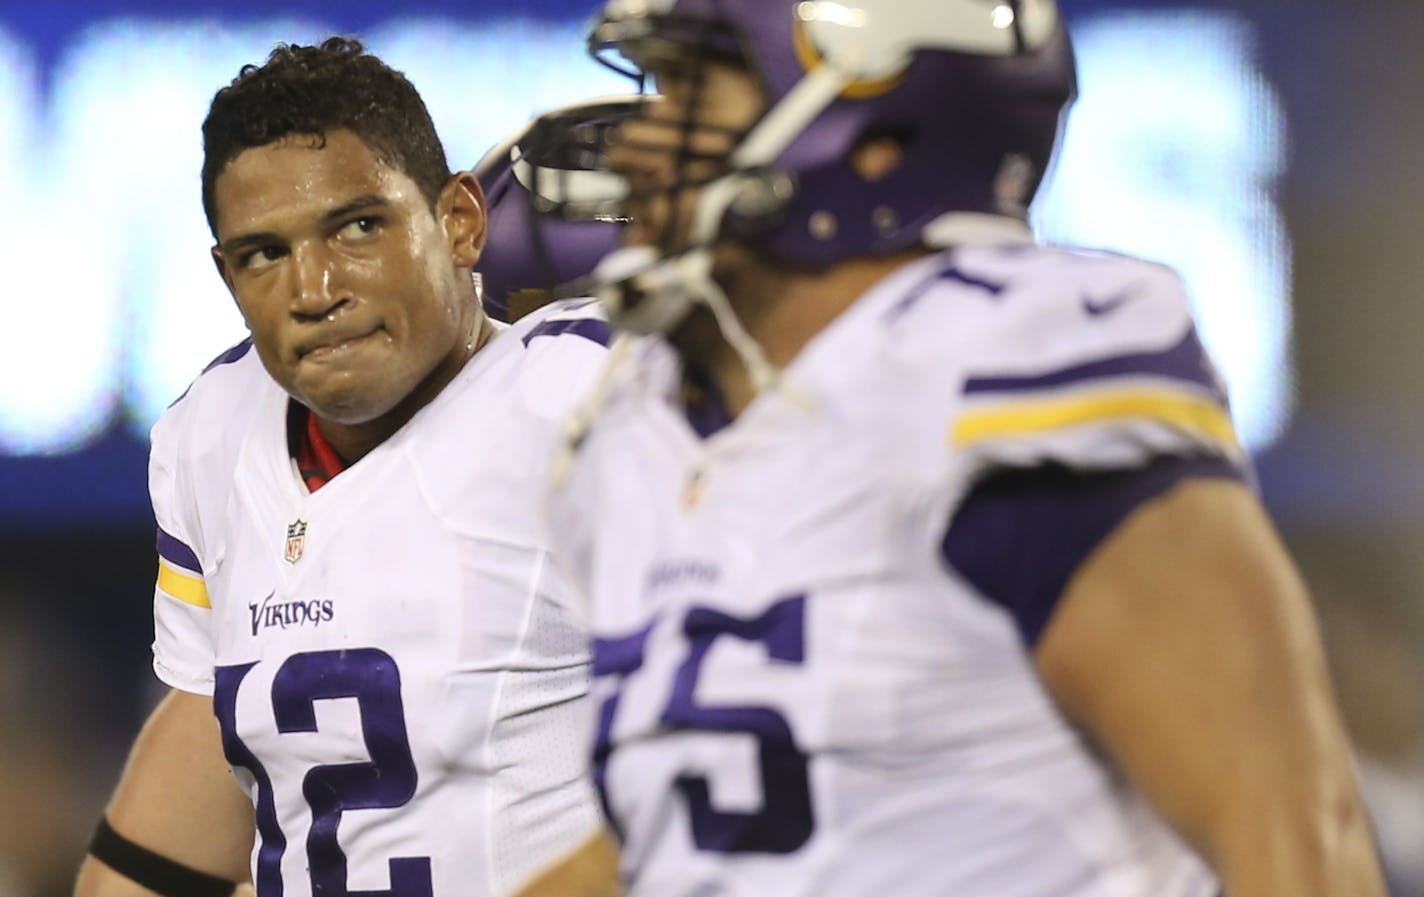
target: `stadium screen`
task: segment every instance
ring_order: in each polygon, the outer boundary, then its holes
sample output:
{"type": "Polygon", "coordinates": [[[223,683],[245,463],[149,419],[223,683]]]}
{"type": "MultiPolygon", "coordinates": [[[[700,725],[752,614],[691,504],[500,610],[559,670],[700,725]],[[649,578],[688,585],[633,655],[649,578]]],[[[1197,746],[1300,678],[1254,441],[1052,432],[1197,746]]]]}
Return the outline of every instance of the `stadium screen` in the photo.
{"type": "MultiPolygon", "coordinates": [[[[358,0],[332,15],[254,15],[250,5],[228,19],[214,6],[125,11],[119,2],[57,32],[38,7],[32,19],[0,19],[0,193],[8,202],[0,227],[0,267],[7,275],[6,325],[0,329],[0,521],[10,525],[139,518],[146,513],[144,458],[147,428],[207,362],[245,334],[240,319],[212,267],[199,194],[201,147],[198,127],[213,92],[278,41],[311,42],[332,33],[355,33],[420,87],[455,166],[472,165],[490,145],[538,111],[592,95],[627,92],[631,84],[582,54],[588,4],[542,5],[535,14],[510,12],[523,4],[468,3],[457,18],[447,8],[402,4],[399,13],[358,0]]],[[[1045,240],[1124,251],[1161,261],[1183,273],[1199,310],[1204,337],[1231,389],[1238,427],[1248,446],[1259,451],[1283,431],[1291,411],[1289,243],[1274,192],[1285,159],[1285,126],[1278,99],[1253,58],[1250,27],[1232,14],[1144,5],[1142,10],[1074,14],[1081,87],[1056,170],[1033,212],[1045,240]]]]}

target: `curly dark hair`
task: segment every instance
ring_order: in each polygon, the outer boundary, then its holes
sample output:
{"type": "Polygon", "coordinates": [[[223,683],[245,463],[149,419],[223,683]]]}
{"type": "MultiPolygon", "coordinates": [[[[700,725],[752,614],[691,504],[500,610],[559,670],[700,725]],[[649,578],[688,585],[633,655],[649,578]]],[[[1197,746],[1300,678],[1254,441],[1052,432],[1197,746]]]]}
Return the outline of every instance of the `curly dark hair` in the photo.
{"type": "Polygon", "coordinates": [[[334,130],[350,130],[380,159],[411,177],[433,207],[451,174],[445,153],[422,99],[406,77],[369,53],[358,40],[333,36],[318,46],[278,44],[262,66],[245,65],[231,83],[216,93],[202,129],[205,153],[202,174],[202,198],[209,226],[216,237],[215,181],[226,165],[246,149],[265,146],[289,134],[307,134],[322,138],[334,130]]]}

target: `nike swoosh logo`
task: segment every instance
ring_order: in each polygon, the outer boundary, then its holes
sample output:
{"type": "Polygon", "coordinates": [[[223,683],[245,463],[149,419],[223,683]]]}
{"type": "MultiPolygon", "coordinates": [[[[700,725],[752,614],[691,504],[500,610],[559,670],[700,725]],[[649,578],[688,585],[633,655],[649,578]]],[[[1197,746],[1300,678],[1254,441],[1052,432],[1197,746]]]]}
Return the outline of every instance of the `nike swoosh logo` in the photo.
{"type": "Polygon", "coordinates": [[[1101,299],[1090,296],[1084,296],[1081,300],[1083,310],[1092,317],[1101,317],[1112,313],[1134,298],[1136,294],[1134,290],[1127,290],[1112,296],[1101,299]]]}

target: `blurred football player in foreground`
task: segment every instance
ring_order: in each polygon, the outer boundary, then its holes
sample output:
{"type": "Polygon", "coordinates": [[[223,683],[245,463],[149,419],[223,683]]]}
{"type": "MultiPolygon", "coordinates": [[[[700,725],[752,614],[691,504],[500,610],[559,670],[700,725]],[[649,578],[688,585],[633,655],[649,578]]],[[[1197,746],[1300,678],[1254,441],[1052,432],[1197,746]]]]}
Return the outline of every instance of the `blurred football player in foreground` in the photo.
{"type": "Polygon", "coordinates": [[[607,307],[626,338],[557,500],[558,550],[591,599],[598,720],[595,771],[633,897],[760,895],[820,897],[1384,897],[1379,871],[1306,592],[1257,499],[1220,382],[1198,340],[1182,284],[1170,270],[1127,257],[1035,245],[1025,212],[1050,163],[1061,114],[1077,88],[1067,31],[1051,0],[613,0],[592,38],[663,94],[621,128],[612,163],[632,181],[627,246],[600,265],[607,307]]]}

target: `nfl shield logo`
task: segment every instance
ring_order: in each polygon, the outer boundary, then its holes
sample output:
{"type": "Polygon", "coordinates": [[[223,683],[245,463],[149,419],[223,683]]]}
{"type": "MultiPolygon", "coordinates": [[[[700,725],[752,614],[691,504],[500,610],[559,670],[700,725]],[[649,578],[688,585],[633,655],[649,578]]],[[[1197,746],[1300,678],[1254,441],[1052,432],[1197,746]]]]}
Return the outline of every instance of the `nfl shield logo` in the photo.
{"type": "Polygon", "coordinates": [[[287,532],[284,555],[285,561],[294,564],[301,559],[304,551],[305,537],[307,529],[307,521],[299,518],[287,526],[287,532]]]}

